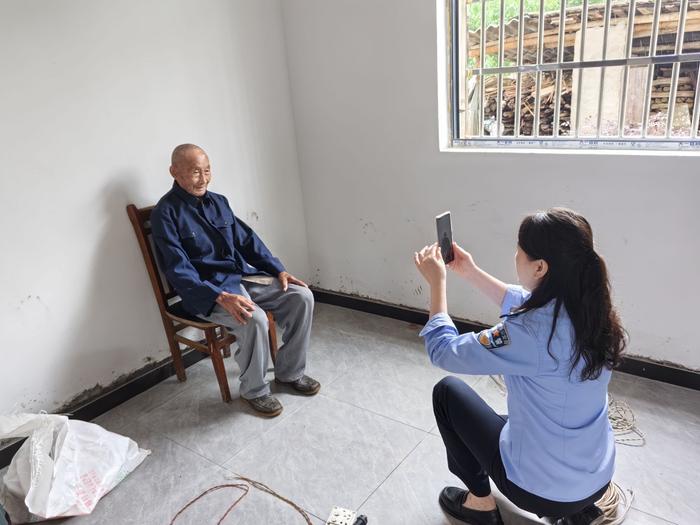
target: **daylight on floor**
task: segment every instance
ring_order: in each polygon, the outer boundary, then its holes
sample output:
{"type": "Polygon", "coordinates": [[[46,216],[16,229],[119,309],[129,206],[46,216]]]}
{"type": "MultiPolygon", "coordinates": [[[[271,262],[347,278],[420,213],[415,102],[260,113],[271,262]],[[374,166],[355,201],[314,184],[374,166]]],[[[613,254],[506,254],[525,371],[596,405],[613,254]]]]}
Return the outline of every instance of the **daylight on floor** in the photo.
{"type": "Polygon", "coordinates": [[[700,349],[694,333],[700,236],[695,215],[700,179],[700,0],[120,0],[0,0],[0,179],[5,238],[0,309],[6,351],[0,371],[0,525],[48,522],[72,525],[698,525],[699,521],[700,349]]]}

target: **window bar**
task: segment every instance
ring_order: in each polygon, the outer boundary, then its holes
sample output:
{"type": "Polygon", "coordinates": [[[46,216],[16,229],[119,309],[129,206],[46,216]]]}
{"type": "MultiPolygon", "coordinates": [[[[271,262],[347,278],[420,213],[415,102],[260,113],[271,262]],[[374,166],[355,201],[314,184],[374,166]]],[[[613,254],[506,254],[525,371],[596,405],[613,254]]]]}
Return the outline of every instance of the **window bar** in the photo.
{"type": "MultiPolygon", "coordinates": [[[[485,32],[485,22],[486,0],[481,0],[481,8],[480,41],[480,62],[482,69],[486,67],[485,46],[486,37],[485,32]]],[[[484,74],[480,73],[479,81],[480,87],[480,109],[479,132],[479,137],[484,137],[485,108],[486,102],[485,97],[484,74]]]]}
{"type": "MultiPolygon", "coordinates": [[[[464,130],[459,130],[466,136],[471,133],[469,126],[471,120],[469,108],[469,62],[471,52],[470,47],[469,14],[469,6],[470,0],[459,0],[459,5],[460,17],[459,24],[463,24],[461,33],[464,37],[463,50],[464,48],[464,57],[462,65],[460,67],[460,77],[463,83],[462,93],[464,98],[464,130]]],[[[462,48],[461,46],[460,53],[462,48]]]]}
{"type": "MultiPolygon", "coordinates": [[[[623,81],[622,86],[622,98],[618,120],[618,137],[622,137],[624,133],[624,128],[627,105],[627,89],[630,67],[627,63],[624,67],[623,81]]],[[[626,46],[625,49],[625,56],[628,60],[631,58],[634,29],[634,25],[636,13],[636,0],[630,0],[630,4],[628,13],[626,46]]]]}
{"type": "MultiPolygon", "coordinates": [[[[535,115],[533,121],[533,130],[532,135],[535,137],[539,137],[540,133],[540,115],[541,107],[540,98],[542,77],[543,75],[541,71],[536,72],[536,88],[535,115]]],[[[539,4],[538,37],[537,64],[540,65],[543,61],[543,42],[544,20],[544,0],[540,0],[539,4]]]]}
{"type": "Polygon", "coordinates": [[[696,53],[686,53],[679,55],[660,55],[656,57],[634,57],[627,59],[609,59],[605,61],[597,60],[592,60],[581,62],[568,62],[560,64],[554,63],[547,63],[540,65],[532,64],[520,66],[505,66],[501,68],[496,67],[483,69],[476,68],[472,70],[476,75],[482,73],[486,75],[504,73],[506,74],[519,72],[524,73],[535,73],[538,71],[544,71],[546,72],[559,70],[578,69],[588,69],[598,67],[621,67],[627,65],[634,67],[639,67],[660,64],[671,64],[675,62],[683,63],[700,61],[700,52],[696,53]]]}
{"type": "MultiPolygon", "coordinates": [[[[647,138],[648,122],[650,114],[651,96],[651,91],[653,80],[654,66],[652,62],[648,67],[646,86],[643,111],[642,126],[642,138],[647,138]]],[[[650,44],[650,57],[653,58],[656,54],[656,49],[658,37],[659,22],[661,9],[662,0],[656,0],[654,14],[650,44]]]]}
{"type": "MultiPolygon", "coordinates": [[[[588,14],[588,0],[584,0],[583,3],[581,13],[581,40],[580,61],[583,62],[585,54],[585,45],[588,14]]],[[[579,134],[581,96],[582,80],[584,69],[580,69],[578,75],[576,105],[575,133],[575,137],[578,138],[579,134]]]]}
{"type": "MultiPolygon", "coordinates": [[[[521,80],[522,76],[520,72],[517,72],[516,77],[516,94],[514,120],[514,138],[520,138],[521,103],[521,80]]],[[[524,0],[520,0],[519,5],[518,43],[517,54],[517,66],[521,66],[523,63],[523,51],[524,29],[524,0]]]]}
{"type": "MultiPolygon", "coordinates": [[[[597,112],[596,138],[600,137],[602,119],[604,92],[606,67],[601,67],[599,88],[599,92],[597,112]]],[[[605,11],[604,29],[602,53],[602,59],[604,62],[607,58],[608,34],[610,25],[611,11],[611,0],[606,0],[605,11]]]]}
{"type": "MultiPolygon", "coordinates": [[[[559,137],[560,121],[561,95],[561,87],[563,78],[563,71],[559,70],[556,73],[555,111],[553,121],[553,137],[559,137]]],[[[567,0],[560,0],[560,9],[559,32],[557,55],[557,63],[563,63],[563,59],[565,28],[565,18],[567,6],[567,0]]]]}
{"type": "MultiPolygon", "coordinates": [[[[666,138],[670,137],[672,131],[674,116],[678,81],[680,65],[677,61],[672,67],[672,76],[671,87],[669,95],[668,115],[666,129],[666,138]]],[[[677,30],[675,48],[675,55],[681,54],[684,40],[688,5],[688,0],[681,0],[679,24],[677,30]]]]}
{"type": "Polygon", "coordinates": [[[700,61],[698,64],[698,70],[696,73],[696,81],[694,102],[693,109],[693,113],[691,135],[692,138],[697,138],[698,132],[698,128],[700,117],[699,104],[700,106],[700,61]]]}
{"type": "MultiPolygon", "coordinates": [[[[502,69],[503,65],[505,48],[504,41],[504,22],[505,0],[500,0],[499,27],[499,44],[498,67],[502,69]]],[[[501,137],[502,112],[503,86],[503,74],[498,74],[497,90],[497,100],[496,98],[497,105],[496,109],[497,113],[496,117],[497,137],[501,137]]]]}
{"type": "Polygon", "coordinates": [[[451,53],[451,72],[452,80],[451,84],[452,122],[452,139],[460,139],[460,107],[459,103],[460,99],[459,95],[460,85],[459,60],[458,23],[458,0],[452,0],[450,6],[451,13],[450,20],[451,44],[452,48],[451,53]]]}

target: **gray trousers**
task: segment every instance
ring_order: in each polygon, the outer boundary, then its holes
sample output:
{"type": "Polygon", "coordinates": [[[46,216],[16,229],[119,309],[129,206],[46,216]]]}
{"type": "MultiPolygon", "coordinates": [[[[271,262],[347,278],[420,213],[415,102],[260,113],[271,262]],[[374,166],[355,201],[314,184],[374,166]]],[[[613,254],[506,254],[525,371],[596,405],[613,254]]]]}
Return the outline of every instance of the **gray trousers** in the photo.
{"type": "Polygon", "coordinates": [[[249,282],[243,282],[241,286],[242,293],[255,303],[256,307],[252,316],[245,325],[240,324],[230,313],[217,304],[209,316],[202,318],[227,327],[237,338],[238,347],[234,357],[241,370],[240,380],[241,384],[240,389],[241,396],[247,399],[253,399],[270,393],[269,383],[265,379],[269,356],[268,321],[265,311],[272,312],[277,326],[283,330],[283,342],[276,357],[275,378],[286,382],[295,381],[303,376],[306,363],[306,353],[309,345],[314,303],[313,295],[308,288],[291,284],[286,292],[282,291],[281,284],[277,280],[268,285],[249,282]]]}

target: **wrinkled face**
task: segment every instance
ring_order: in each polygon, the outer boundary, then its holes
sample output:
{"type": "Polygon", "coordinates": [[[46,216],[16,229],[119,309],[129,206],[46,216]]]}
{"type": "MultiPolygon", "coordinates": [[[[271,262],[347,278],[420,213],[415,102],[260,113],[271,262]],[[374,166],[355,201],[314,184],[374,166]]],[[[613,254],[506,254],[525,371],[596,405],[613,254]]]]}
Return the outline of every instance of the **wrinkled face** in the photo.
{"type": "Polygon", "coordinates": [[[211,172],[209,159],[205,152],[199,149],[190,149],[184,153],[177,163],[170,167],[170,172],[180,186],[190,194],[199,197],[204,196],[211,179],[211,172]]]}
{"type": "Polygon", "coordinates": [[[542,259],[533,260],[518,246],[516,250],[515,259],[515,265],[519,283],[528,291],[534,290],[538,285],[541,280],[546,274],[548,270],[548,263],[542,259]]]}

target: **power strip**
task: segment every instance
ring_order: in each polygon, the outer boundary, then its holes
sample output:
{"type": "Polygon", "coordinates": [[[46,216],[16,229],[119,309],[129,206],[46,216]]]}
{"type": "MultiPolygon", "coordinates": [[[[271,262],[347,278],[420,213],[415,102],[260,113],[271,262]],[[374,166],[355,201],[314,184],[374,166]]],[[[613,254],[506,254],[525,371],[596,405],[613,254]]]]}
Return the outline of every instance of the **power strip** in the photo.
{"type": "Polygon", "coordinates": [[[325,525],[354,525],[356,518],[356,513],[350,510],[338,507],[334,507],[325,525]]]}

